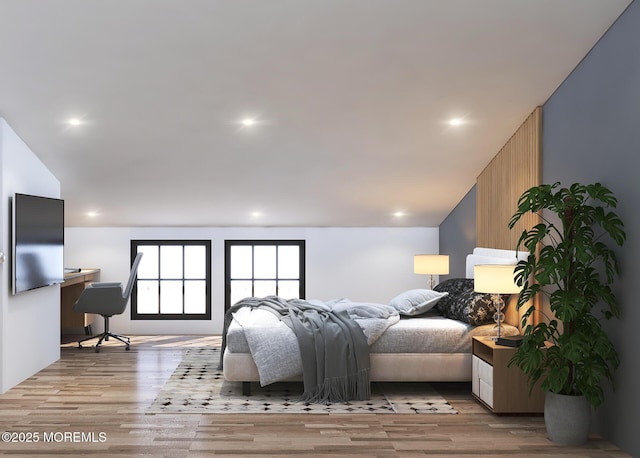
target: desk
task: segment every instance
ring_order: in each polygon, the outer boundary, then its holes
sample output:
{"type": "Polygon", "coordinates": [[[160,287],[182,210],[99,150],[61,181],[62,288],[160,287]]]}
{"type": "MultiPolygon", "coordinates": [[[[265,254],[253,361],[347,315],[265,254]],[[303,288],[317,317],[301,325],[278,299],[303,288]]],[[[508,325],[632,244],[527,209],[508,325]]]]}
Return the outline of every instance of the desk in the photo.
{"type": "Polygon", "coordinates": [[[91,324],[93,324],[95,318],[95,314],[84,314],[73,312],[73,306],[88,283],[99,281],[100,273],[100,269],[83,269],[79,272],[68,273],[64,275],[64,281],[61,285],[60,291],[61,293],[61,328],[79,327],[83,327],[87,335],[91,335],[91,324]]]}

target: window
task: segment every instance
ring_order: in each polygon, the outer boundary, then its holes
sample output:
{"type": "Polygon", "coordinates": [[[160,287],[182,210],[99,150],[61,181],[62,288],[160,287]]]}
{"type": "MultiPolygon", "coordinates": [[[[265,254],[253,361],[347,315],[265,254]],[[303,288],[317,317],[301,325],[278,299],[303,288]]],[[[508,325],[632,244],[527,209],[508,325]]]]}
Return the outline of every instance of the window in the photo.
{"type": "Polygon", "coordinates": [[[286,299],[305,297],[305,240],[283,240],[279,241],[267,240],[227,240],[225,244],[225,311],[233,304],[246,297],[262,297],[272,295],[280,296],[286,299]]]}
{"type": "Polygon", "coordinates": [[[211,242],[202,240],[131,240],[131,255],[132,261],[138,252],[144,253],[138,269],[137,281],[131,295],[131,319],[136,320],[171,319],[211,320],[211,242]]]}

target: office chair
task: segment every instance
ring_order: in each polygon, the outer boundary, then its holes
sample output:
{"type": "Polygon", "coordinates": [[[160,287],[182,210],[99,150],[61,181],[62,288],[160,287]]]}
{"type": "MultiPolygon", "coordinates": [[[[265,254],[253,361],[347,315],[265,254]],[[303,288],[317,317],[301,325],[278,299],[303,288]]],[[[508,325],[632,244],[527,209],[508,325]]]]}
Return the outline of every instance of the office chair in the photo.
{"type": "Polygon", "coordinates": [[[84,290],[73,307],[74,311],[80,313],[91,313],[101,315],[104,319],[104,333],[83,339],[78,342],[78,348],[82,348],[82,343],[88,340],[96,338],[99,339],[95,347],[95,352],[99,352],[100,346],[103,341],[108,341],[111,336],[120,341],[126,345],[126,351],[130,351],[130,338],[122,335],[111,333],[109,327],[109,318],[113,316],[124,312],[132,291],[137,275],[137,270],[143,253],[138,253],[133,263],[129,279],[125,289],[122,289],[122,283],[91,283],[84,290]]]}

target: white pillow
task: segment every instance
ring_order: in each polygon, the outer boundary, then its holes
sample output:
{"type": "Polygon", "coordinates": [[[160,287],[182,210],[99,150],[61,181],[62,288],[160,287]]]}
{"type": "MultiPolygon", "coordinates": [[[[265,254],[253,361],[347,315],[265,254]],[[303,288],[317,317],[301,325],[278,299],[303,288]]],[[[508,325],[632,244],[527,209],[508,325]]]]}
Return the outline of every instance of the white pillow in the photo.
{"type": "Polygon", "coordinates": [[[515,266],[517,263],[515,256],[512,258],[497,257],[481,255],[472,254],[466,256],[466,278],[474,278],[474,265],[511,265],[515,266]]]}
{"type": "Polygon", "coordinates": [[[448,292],[439,292],[427,289],[412,289],[404,292],[395,297],[390,301],[389,305],[396,309],[401,315],[412,316],[419,315],[428,311],[435,306],[438,301],[449,294],[448,292]]]}

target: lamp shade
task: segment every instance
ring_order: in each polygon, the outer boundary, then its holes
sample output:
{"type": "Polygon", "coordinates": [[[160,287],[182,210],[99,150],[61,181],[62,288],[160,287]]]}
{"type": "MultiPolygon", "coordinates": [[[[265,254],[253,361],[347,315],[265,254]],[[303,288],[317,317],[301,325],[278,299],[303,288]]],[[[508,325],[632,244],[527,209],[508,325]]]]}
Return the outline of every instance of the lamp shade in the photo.
{"type": "Polygon", "coordinates": [[[418,254],[414,256],[414,274],[445,275],[449,273],[449,255],[419,254],[418,254]]]}
{"type": "Polygon", "coordinates": [[[520,293],[521,289],[515,282],[514,276],[515,265],[476,265],[474,268],[474,289],[476,292],[497,294],[515,294],[520,293]]]}

